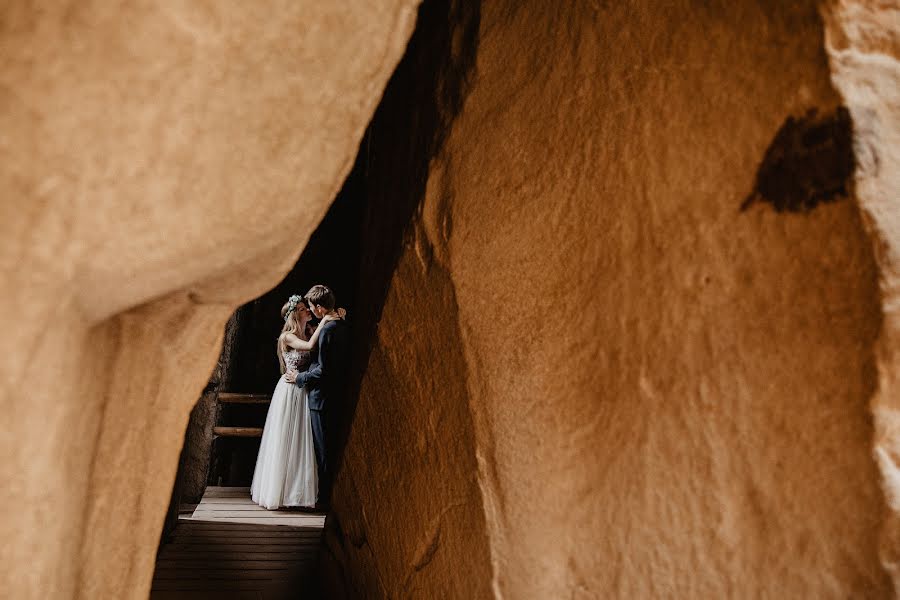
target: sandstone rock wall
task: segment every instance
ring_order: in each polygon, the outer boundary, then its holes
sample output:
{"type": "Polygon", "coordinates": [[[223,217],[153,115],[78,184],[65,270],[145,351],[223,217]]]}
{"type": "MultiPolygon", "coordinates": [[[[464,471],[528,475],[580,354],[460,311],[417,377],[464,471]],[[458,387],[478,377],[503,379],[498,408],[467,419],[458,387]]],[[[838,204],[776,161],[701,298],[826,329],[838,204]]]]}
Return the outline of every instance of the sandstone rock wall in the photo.
{"type": "Polygon", "coordinates": [[[14,598],[146,598],[154,558],[188,414],[214,366],[225,321],[234,308],[275,284],[294,262],[346,176],[365,127],[414,26],[416,1],[387,1],[330,3],[314,2],[192,3],[13,2],[0,7],[0,178],[2,182],[0,253],[4,285],[0,298],[2,409],[8,420],[0,444],[3,517],[0,521],[0,596],[14,598]]]}
{"type": "Polygon", "coordinates": [[[777,212],[763,201],[741,211],[763,157],[787,117],[834,111],[840,100],[830,85],[822,22],[815,2],[558,3],[490,2],[482,5],[475,81],[440,156],[432,161],[423,204],[396,269],[365,378],[334,505],[343,531],[329,532],[333,590],[364,589],[373,597],[484,597],[488,576],[495,598],[681,597],[886,597],[892,585],[879,564],[876,540],[885,507],[871,455],[872,424],[867,405],[877,386],[874,346],[881,322],[875,260],[854,199],[845,198],[805,213],[777,212]],[[478,518],[478,498],[465,490],[477,463],[491,566],[464,579],[440,574],[447,565],[483,550],[478,518]]]}
{"type": "MultiPolygon", "coordinates": [[[[478,11],[476,41],[460,27],[447,40],[451,58],[478,44],[472,87],[459,87],[455,62],[435,80],[412,79],[446,97],[466,91],[464,109],[436,112],[437,136],[405,150],[422,150],[427,170],[378,182],[385,198],[400,188],[421,191],[402,207],[415,218],[399,256],[373,254],[392,268],[351,431],[329,531],[327,571],[336,594],[405,597],[883,597],[892,591],[875,549],[885,506],[871,452],[873,431],[866,405],[876,391],[876,450],[890,510],[897,513],[894,319],[893,199],[897,196],[896,20],[889,3],[830,2],[828,50],[839,98],[830,84],[823,27],[814,2],[555,3],[497,0],[478,11]],[[821,205],[808,213],[777,212],[763,202],[738,210],[754,186],[756,169],[784,121],[814,108],[826,113],[845,101],[855,126],[858,198],[876,235],[886,313],[877,362],[873,350],[881,323],[875,260],[853,198],[821,205]]],[[[0,8],[0,173],[5,187],[0,216],[2,403],[9,433],[1,437],[0,596],[19,598],[144,598],[188,412],[216,362],[223,324],[236,306],[272,286],[290,268],[348,171],[361,134],[413,26],[415,2],[332,3],[11,3],[0,8]]],[[[881,542],[883,561],[896,574],[898,521],[891,516],[881,542]]],[[[411,122],[427,114],[412,101],[411,122]]]]}
{"type": "Polygon", "coordinates": [[[876,256],[879,266],[884,322],[878,345],[879,388],[872,404],[875,421],[874,452],[881,473],[883,489],[888,501],[889,513],[881,538],[880,556],[897,589],[900,576],[900,419],[897,388],[897,375],[900,371],[896,348],[900,340],[900,332],[896,304],[900,272],[897,257],[900,246],[900,224],[897,201],[900,197],[900,56],[900,10],[892,3],[841,1],[829,3],[825,12],[827,26],[827,46],[835,86],[840,92],[853,118],[857,162],[856,191],[876,247],[876,256]]]}
{"type": "Polygon", "coordinates": [[[176,482],[175,500],[187,503],[199,503],[205,490],[209,476],[210,462],[214,440],[213,429],[217,423],[218,393],[229,391],[235,368],[235,346],[239,329],[245,320],[244,315],[246,311],[243,307],[232,314],[224,328],[220,354],[211,376],[190,414],[179,464],[178,480],[176,482]]]}

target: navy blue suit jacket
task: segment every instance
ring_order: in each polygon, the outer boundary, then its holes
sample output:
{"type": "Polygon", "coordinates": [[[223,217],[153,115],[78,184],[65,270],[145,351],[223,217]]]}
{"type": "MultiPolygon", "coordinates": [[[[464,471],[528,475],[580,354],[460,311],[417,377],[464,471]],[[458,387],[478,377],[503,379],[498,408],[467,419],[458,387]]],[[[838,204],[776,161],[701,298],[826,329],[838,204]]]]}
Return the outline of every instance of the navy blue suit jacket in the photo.
{"type": "Polygon", "coordinates": [[[311,410],[321,411],[326,409],[331,399],[340,396],[343,392],[344,385],[348,378],[349,336],[349,325],[343,320],[336,320],[325,324],[319,334],[318,345],[318,354],[305,372],[298,374],[296,381],[296,385],[307,388],[309,406],[311,410]]]}

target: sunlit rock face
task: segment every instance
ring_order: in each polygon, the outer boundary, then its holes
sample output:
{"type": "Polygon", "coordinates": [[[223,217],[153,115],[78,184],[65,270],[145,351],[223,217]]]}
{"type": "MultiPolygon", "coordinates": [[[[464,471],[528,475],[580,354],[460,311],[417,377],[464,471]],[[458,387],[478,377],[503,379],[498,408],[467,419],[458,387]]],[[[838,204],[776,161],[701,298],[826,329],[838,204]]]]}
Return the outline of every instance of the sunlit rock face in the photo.
{"type": "Polygon", "coordinates": [[[875,425],[874,452],[882,477],[882,484],[890,508],[881,539],[881,559],[897,587],[900,576],[900,421],[897,382],[900,366],[897,354],[900,332],[896,306],[900,285],[900,264],[897,259],[900,248],[900,122],[900,11],[890,3],[840,1],[829,4],[825,12],[827,37],[826,42],[834,83],[850,112],[854,127],[854,146],[857,165],[855,179],[858,200],[866,217],[875,247],[880,276],[884,322],[878,346],[878,390],[872,402],[875,425]]]}
{"type": "Polygon", "coordinates": [[[414,26],[417,1],[382,0],[374,2],[150,3],[5,3],[0,10],[0,155],[3,289],[0,298],[3,404],[6,433],[0,439],[3,516],[0,520],[0,596],[14,598],[147,598],[156,549],[189,412],[214,367],[225,322],[235,307],[273,286],[292,265],[346,176],[365,128],[414,26]]]}
{"type": "MultiPolygon", "coordinates": [[[[895,331],[897,164],[900,160],[896,20],[886,3],[830,2],[823,22],[815,2],[550,2],[501,0],[489,3],[433,2],[429,32],[445,32],[410,47],[405,83],[387,91],[366,145],[366,192],[380,200],[363,233],[362,288],[359,324],[373,327],[329,522],[322,572],[334,597],[584,598],[599,597],[887,597],[899,557],[895,331]],[[861,204],[877,251],[862,226],[861,204]],[[885,316],[882,329],[876,256],[885,316]],[[400,239],[396,255],[382,248],[400,239]]],[[[269,289],[288,271],[345,178],[365,129],[414,26],[416,3],[409,0],[346,3],[138,4],[9,5],[0,8],[0,176],[3,180],[0,314],[5,435],[1,437],[0,597],[143,598],[149,589],[153,560],[189,412],[217,359],[225,320],[237,305],[269,289]]]]}
{"type": "MultiPolygon", "coordinates": [[[[831,84],[822,22],[816,3],[565,3],[509,0],[481,6],[474,73],[460,113],[446,124],[445,143],[429,165],[426,186],[389,286],[337,485],[325,570],[336,596],[501,598],[684,597],[888,597],[892,586],[877,557],[877,540],[885,507],[871,453],[873,430],[868,404],[878,385],[874,348],[881,321],[875,259],[857,207],[845,109],[831,84]],[[778,185],[778,177],[796,177],[797,187],[778,185]],[[833,161],[838,170],[816,171],[821,161],[833,161]]],[[[397,143],[372,138],[371,156],[390,153],[397,143]]],[[[382,177],[382,195],[405,179],[382,177]]]]}

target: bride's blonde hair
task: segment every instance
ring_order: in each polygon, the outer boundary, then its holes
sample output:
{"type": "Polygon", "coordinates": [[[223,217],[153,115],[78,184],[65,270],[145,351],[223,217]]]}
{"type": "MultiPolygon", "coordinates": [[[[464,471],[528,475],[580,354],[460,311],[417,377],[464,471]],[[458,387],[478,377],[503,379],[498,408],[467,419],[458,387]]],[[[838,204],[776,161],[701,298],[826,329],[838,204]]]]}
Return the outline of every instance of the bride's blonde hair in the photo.
{"type": "Polygon", "coordinates": [[[283,355],[287,347],[284,339],[286,333],[291,333],[302,339],[305,339],[304,326],[297,317],[297,307],[303,304],[302,299],[298,296],[292,296],[287,303],[284,304],[281,310],[281,314],[285,322],[277,341],[277,354],[280,366],[280,370],[283,375],[286,371],[286,366],[283,355]]]}

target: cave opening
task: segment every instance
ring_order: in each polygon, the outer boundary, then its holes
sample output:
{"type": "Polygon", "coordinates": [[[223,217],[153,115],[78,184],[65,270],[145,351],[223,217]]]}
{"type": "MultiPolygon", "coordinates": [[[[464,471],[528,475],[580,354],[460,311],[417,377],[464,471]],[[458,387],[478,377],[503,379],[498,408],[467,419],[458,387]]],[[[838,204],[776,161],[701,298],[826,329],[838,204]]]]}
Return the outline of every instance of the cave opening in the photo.
{"type": "MultiPolygon", "coordinates": [[[[282,325],[278,312],[290,294],[304,294],[313,284],[327,284],[336,294],[338,305],[348,310],[352,334],[348,405],[342,409],[341,438],[346,433],[388,289],[410,223],[424,195],[430,161],[439,150],[453,120],[459,112],[473,71],[480,15],[478,4],[446,0],[422,5],[407,51],[386,87],[382,99],[362,139],[356,159],[339,193],[291,271],[273,289],[238,309],[227,326],[225,348],[205,394],[232,393],[269,395],[280,375],[274,346],[282,325]]],[[[249,485],[258,439],[237,436],[232,442],[238,450],[221,449],[228,465],[211,464],[207,481],[212,484],[249,485]]],[[[219,419],[250,427],[261,427],[266,415],[247,406],[236,406],[219,413],[219,419]]],[[[200,409],[191,427],[206,425],[216,416],[200,409]]]]}
{"type": "Polygon", "coordinates": [[[236,310],[226,326],[222,352],[209,382],[191,413],[161,544],[165,544],[183,516],[191,514],[209,486],[225,490],[250,486],[269,399],[280,375],[275,345],[283,323],[279,311],[291,294],[303,295],[315,284],[325,284],[335,292],[338,305],[347,309],[351,343],[346,395],[334,424],[334,470],[339,475],[343,452],[390,283],[413,219],[424,197],[430,162],[437,155],[462,105],[474,72],[480,17],[479,3],[442,0],[420,5],[416,26],[405,54],[383,92],[383,96],[361,140],[357,157],[339,193],[292,269],[273,289],[236,310]]]}

